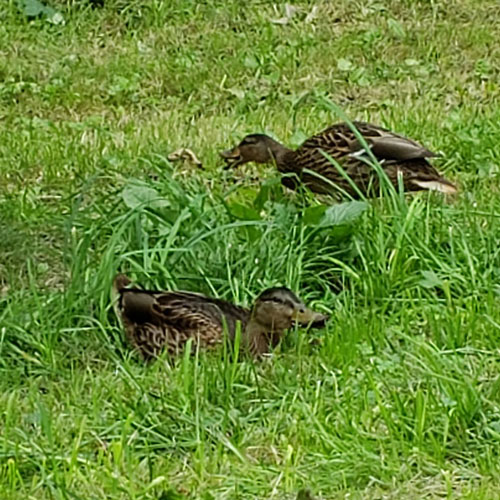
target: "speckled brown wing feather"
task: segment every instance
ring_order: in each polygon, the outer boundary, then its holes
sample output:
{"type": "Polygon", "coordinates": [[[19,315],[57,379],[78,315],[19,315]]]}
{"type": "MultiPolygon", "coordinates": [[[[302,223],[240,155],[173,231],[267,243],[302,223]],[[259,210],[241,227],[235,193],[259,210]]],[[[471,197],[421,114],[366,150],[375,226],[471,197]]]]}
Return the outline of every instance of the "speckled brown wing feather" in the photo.
{"type": "MultiPolygon", "coordinates": [[[[378,176],[372,167],[361,158],[366,156],[359,140],[347,124],[341,123],[329,127],[305,141],[298,149],[286,157],[280,169],[284,172],[293,172],[312,190],[319,193],[332,194],[337,190],[346,192],[352,196],[357,197],[356,191],[351,185],[323,153],[324,152],[338,162],[344,171],[364,194],[370,194],[376,192],[379,186],[378,176]],[[313,172],[304,172],[304,168],[313,172]],[[320,179],[324,177],[327,181],[320,179]]],[[[397,185],[398,170],[405,176],[412,175],[412,171],[440,178],[439,174],[425,159],[436,155],[414,141],[383,128],[362,122],[354,122],[354,124],[369,146],[375,157],[382,162],[382,166],[393,183],[397,185]]],[[[293,180],[284,180],[286,187],[297,187],[293,180]]],[[[416,189],[412,184],[409,189],[416,189]]]]}
{"type": "Polygon", "coordinates": [[[176,354],[182,351],[187,341],[192,337],[194,346],[209,348],[219,344],[223,338],[223,324],[226,323],[231,339],[239,320],[244,328],[250,315],[248,310],[217,299],[212,299],[205,296],[187,292],[159,292],[123,289],[120,302],[123,320],[128,339],[137,350],[147,359],[156,358],[165,348],[172,354],[176,354]]]}
{"type": "MultiPolygon", "coordinates": [[[[367,142],[375,156],[380,159],[406,160],[431,157],[436,155],[413,140],[378,126],[363,122],[353,122],[354,126],[367,142]]],[[[355,153],[363,148],[355,134],[346,123],[340,123],[331,126],[305,141],[296,152],[298,156],[311,150],[322,149],[333,157],[338,158],[350,154],[355,153]]]]}

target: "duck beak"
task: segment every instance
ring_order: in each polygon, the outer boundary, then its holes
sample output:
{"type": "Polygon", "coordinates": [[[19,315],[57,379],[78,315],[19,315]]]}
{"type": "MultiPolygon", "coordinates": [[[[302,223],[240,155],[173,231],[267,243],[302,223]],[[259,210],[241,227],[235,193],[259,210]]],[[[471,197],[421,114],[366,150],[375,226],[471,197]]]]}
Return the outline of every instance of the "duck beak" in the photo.
{"type": "Polygon", "coordinates": [[[220,152],[220,155],[226,162],[224,169],[232,168],[236,167],[242,163],[242,157],[239,149],[236,145],[236,147],[220,152]]]}
{"type": "Polygon", "coordinates": [[[308,326],[314,328],[319,328],[324,327],[330,316],[318,313],[309,309],[304,306],[300,308],[296,309],[292,318],[294,322],[302,326],[308,326]]]}

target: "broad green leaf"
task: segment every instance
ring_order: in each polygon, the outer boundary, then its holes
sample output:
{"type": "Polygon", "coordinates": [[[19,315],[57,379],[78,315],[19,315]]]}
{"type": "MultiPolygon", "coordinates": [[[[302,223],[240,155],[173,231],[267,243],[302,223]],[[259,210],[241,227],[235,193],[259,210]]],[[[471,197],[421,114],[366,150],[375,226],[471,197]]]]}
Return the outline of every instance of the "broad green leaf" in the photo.
{"type": "Polygon", "coordinates": [[[352,62],[349,59],[341,58],[337,61],[337,68],[341,71],[350,71],[354,66],[352,62]]]}
{"type": "Polygon", "coordinates": [[[324,215],[328,207],[324,205],[319,205],[317,206],[309,207],[305,209],[302,216],[302,220],[304,224],[312,226],[317,226],[320,222],[324,215]]]}
{"type": "Polygon", "coordinates": [[[350,224],[357,220],[368,207],[368,203],[361,201],[351,201],[331,206],[325,212],[319,224],[322,227],[336,226],[346,224],[350,224]]]}
{"type": "Polygon", "coordinates": [[[426,270],[421,272],[423,277],[419,282],[419,285],[425,288],[431,288],[442,287],[443,283],[442,279],[438,277],[434,271],[426,270]]]}
{"type": "Polygon", "coordinates": [[[160,196],[160,194],[154,189],[144,185],[136,184],[132,184],[125,187],[122,192],[122,198],[127,207],[133,209],[140,207],[161,208],[169,205],[168,201],[160,196]]]}
{"type": "Polygon", "coordinates": [[[235,217],[242,220],[260,220],[261,217],[258,211],[252,208],[242,204],[238,203],[233,203],[228,205],[228,209],[231,214],[235,217]]]}
{"type": "Polygon", "coordinates": [[[258,211],[262,210],[265,204],[270,198],[270,186],[265,184],[263,185],[262,185],[257,195],[254,200],[253,205],[255,210],[258,211]]]}
{"type": "Polygon", "coordinates": [[[266,202],[270,200],[275,199],[278,195],[278,191],[281,190],[281,181],[279,178],[275,178],[269,180],[262,184],[259,191],[254,199],[253,204],[254,209],[259,212],[263,209],[266,202]]]}
{"type": "Polygon", "coordinates": [[[38,0],[19,0],[18,4],[21,11],[28,17],[36,17],[42,15],[44,15],[50,18],[57,14],[57,11],[51,7],[45,5],[38,0]]]}
{"type": "Polygon", "coordinates": [[[243,59],[243,64],[246,68],[255,70],[259,67],[259,63],[256,57],[252,55],[248,55],[243,59]]]}
{"type": "Polygon", "coordinates": [[[241,234],[245,235],[247,239],[251,242],[254,242],[260,239],[262,235],[262,231],[258,228],[253,226],[246,226],[239,228],[240,230],[240,234],[241,234]]]}
{"type": "Polygon", "coordinates": [[[47,21],[53,24],[57,25],[61,25],[65,24],[65,22],[64,18],[60,12],[56,11],[52,14],[47,15],[47,21]]]}

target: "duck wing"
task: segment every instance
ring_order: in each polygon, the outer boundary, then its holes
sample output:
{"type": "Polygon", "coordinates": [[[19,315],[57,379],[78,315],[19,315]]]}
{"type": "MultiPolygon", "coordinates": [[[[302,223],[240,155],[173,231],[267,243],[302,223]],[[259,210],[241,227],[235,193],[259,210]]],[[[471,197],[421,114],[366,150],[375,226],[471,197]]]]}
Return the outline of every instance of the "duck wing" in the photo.
{"type": "Polygon", "coordinates": [[[238,320],[244,329],[250,317],[250,311],[222,300],[208,297],[197,293],[179,291],[167,292],[134,288],[128,288],[130,281],[125,275],[118,275],[115,279],[113,287],[119,298],[117,304],[117,312],[123,323],[129,342],[147,359],[156,358],[165,347],[172,353],[179,352],[190,337],[207,347],[219,343],[223,338],[224,324],[233,338],[238,320]]]}
{"type": "MultiPolygon", "coordinates": [[[[354,122],[355,126],[370,147],[374,155],[380,160],[394,160],[403,161],[421,158],[433,157],[437,155],[413,140],[380,127],[364,122],[354,122]]],[[[354,133],[346,123],[340,123],[331,126],[305,141],[295,152],[297,161],[310,163],[311,157],[318,158],[317,153],[321,150],[336,159],[362,151],[363,147],[354,133]]]]}
{"type": "Polygon", "coordinates": [[[189,292],[162,292],[134,289],[122,289],[121,293],[120,306],[121,314],[128,337],[145,358],[155,358],[163,348],[167,347],[170,352],[179,352],[190,337],[204,346],[211,346],[219,343],[222,339],[225,325],[232,340],[238,320],[244,329],[250,317],[250,311],[222,300],[207,297],[203,295],[189,292]]]}
{"type": "MultiPolygon", "coordinates": [[[[413,140],[380,127],[370,124],[362,122],[355,122],[356,127],[360,132],[370,146],[372,151],[376,158],[380,159],[404,161],[409,160],[439,156],[413,140]]],[[[351,143],[352,152],[362,149],[362,145],[354,135],[354,133],[349,129],[350,135],[355,138],[351,143]]]]}
{"type": "MultiPolygon", "coordinates": [[[[364,192],[372,185],[376,191],[376,179],[372,168],[363,160],[368,158],[363,146],[349,126],[345,123],[338,123],[309,138],[287,158],[281,168],[282,172],[293,173],[314,192],[326,194],[335,194],[340,190],[357,198],[357,192],[339,171],[326,157],[324,153],[338,161],[349,178],[364,192]]],[[[426,159],[436,155],[417,142],[383,128],[364,122],[353,122],[356,128],[363,137],[376,158],[383,163],[385,171],[389,165],[405,166],[405,172],[433,170],[435,180],[441,178],[426,159]]],[[[290,178],[283,183],[288,187],[296,188],[297,182],[290,178]]],[[[419,186],[416,182],[411,186],[415,188],[419,186]]],[[[420,186],[421,190],[429,187],[420,186]]]]}
{"type": "Polygon", "coordinates": [[[229,334],[233,336],[236,326],[236,324],[239,320],[244,328],[250,317],[250,311],[242,307],[234,305],[226,301],[190,292],[176,291],[157,294],[155,304],[153,310],[162,321],[167,321],[175,324],[178,328],[202,330],[210,328],[218,331],[220,338],[225,324],[227,326],[229,334]]]}

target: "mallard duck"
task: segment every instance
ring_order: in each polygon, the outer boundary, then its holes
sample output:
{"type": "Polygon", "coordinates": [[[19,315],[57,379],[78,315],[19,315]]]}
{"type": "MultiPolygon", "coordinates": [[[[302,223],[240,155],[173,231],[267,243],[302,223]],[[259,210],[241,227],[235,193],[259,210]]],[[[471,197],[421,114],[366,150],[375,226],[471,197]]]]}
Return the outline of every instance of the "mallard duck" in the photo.
{"type": "MultiPolygon", "coordinates": [[[[347,180],[322,152],[335,159],[357,187],[360,193],[366,196],[376,196],[379,192],[379,178],[375,169],[366,162],[368,155],[347,123],[340,123],[332,126],[306,140],[297,150],[289,149],[267,135],[261,134],[249,134],[236,146],[221,153],[227,164],[226,168],[238,166],[248,162],[265,163],[274,162],[281,173],[296,175],[283,177],[282,182],[286,187],[297,189],[301,181],[314,192],[322,194],[335,194],[344,192],[354,198],[359,198],[359,194],[347,180]],[[312,174],[303,170],[308,169],[312,174]]],[[[416,142],[378,126],[362,122],[354,122],[355,126],[367,143],[393,185],[398,188],[398,176],[401,176],[405,191],[434,190],[449,194],[456,192],[456,186],[441,176],[428,160],[436,155],[416,142]]]]}
{"type": "Polygon", "coordinates": [[[190,338],[201,347],[212,347],[222,342],[225,323],[230,341],[234,339],[237,323],[241,323],[241,346],[250,353],[257,356],[267,353],[279,343],[285,331],[295,323],[305,326],[320,327],[324,325],[328,317],[308,309],[292,291],[284,287],[269,288],[261,293],[256,300],[251,310],[222,300],[191,292],[177,291],[161,291],[145,290],[129,287],[131,281],[122,273],[114,278],[113,288],[118,297],[117,304],[117,313],[123,323],[129,341],[146,360],[154,359],[166,348],[171,355],[179,353],[190,338]]]}

